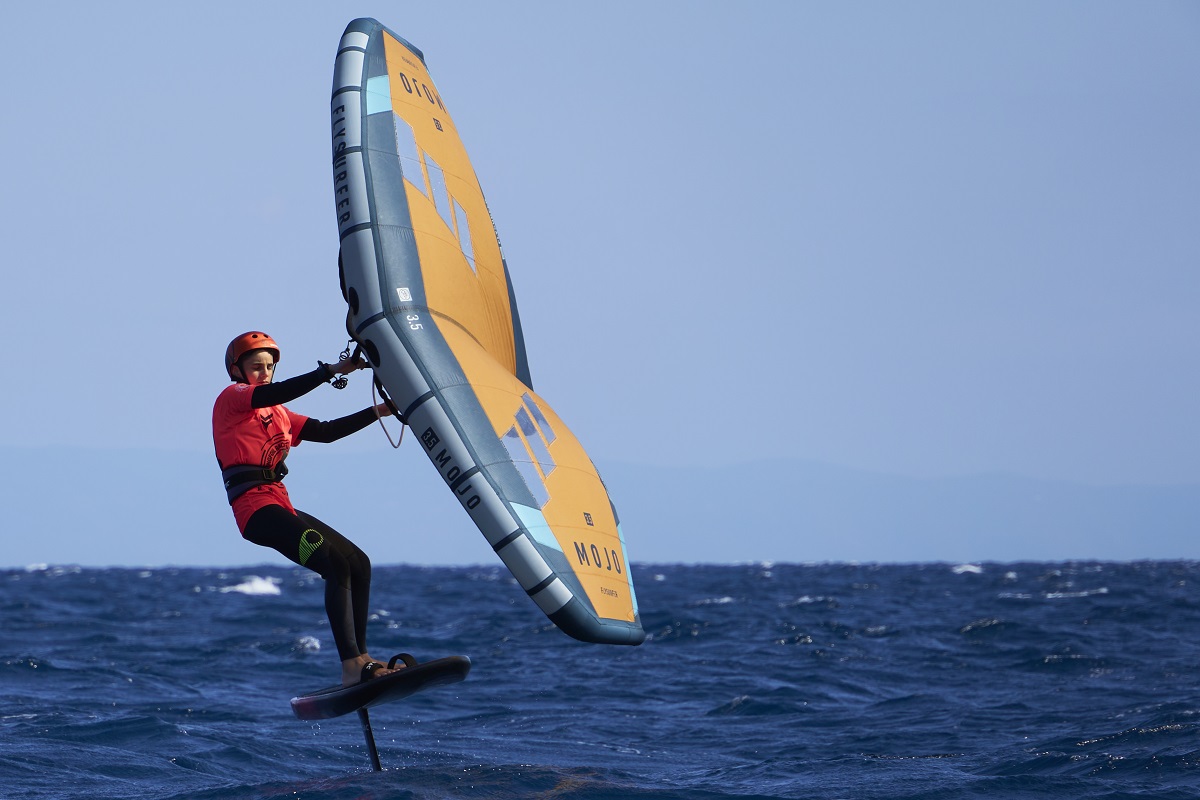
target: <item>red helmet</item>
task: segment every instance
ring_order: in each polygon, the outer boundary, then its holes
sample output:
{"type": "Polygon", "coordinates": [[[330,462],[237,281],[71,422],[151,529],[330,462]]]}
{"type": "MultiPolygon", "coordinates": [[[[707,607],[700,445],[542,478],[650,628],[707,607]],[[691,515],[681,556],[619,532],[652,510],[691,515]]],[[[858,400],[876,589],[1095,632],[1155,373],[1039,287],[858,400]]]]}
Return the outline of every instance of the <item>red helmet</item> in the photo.
{"type": "Polygon", "coordinates": [[[280,359],[280,350],[278,344],[266,333],[259,331],[251,331],[242,334],[233,339],[227,347],[225,355],[225,362],[226,370],[231,380],[242,382],[243,378],[234,374],[233,368],[243,356],[252,351],[262,349],[272,352],[276,364],[280,359]]]}

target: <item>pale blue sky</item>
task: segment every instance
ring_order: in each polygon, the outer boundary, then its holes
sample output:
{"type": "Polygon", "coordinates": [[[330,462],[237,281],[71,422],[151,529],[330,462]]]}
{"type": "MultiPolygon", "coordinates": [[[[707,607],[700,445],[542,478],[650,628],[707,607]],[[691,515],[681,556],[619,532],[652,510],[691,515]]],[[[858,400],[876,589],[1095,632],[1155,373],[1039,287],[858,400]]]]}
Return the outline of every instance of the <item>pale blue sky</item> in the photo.
{"type": "MultiPolygon", "coordinates": [[[[0,141],[8,160],[0,216],[6,258],[0,325],[11,369],[0,402],[0,446],[158,450],[163,460],[211,459],[210,414],[228,338],[248,328],[265,328],[283,343],[282,377],[334,358],[344,343],[328,150],[328,96],[337,41],[350,18],[372,15],[421,49],[471,155],[497,224],[515,285],[536,386],[569,423],[597,462],[709,467],[793,458],[924,479],[994,473],[1094,484],[1200,484],[1200,358],[1200,4],[1092,1],[1045,3],[612,2],[608,3],[47,3],[3,10],[0,69],[8,105],[0,141]]],[[[363,378],[344,393],[316,392],[293,407],[327,419],[371,402],[363,378]]],[[[339,453],[375,452],[387,442],[366,432],[336,446],[339,453]]],[[[72,478],[84,499],[89,477],[72,478]]]]}

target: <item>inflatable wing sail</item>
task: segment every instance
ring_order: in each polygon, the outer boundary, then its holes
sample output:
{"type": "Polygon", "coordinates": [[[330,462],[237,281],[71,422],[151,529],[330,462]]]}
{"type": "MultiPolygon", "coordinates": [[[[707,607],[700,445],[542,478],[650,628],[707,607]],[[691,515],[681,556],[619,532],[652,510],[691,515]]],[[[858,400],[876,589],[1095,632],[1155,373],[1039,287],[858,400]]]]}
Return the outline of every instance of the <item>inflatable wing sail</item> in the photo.
{"type": "Polygon", "coordinates": [[[374,367],[376,381],[407,420],[431,463],[524,590],[559,628],[578,640],[636,645],[644,639],[619,519],[598,473],[582,446],[550,406],[533,390],[513,290],[483,193],[452,119],[427,70],[422,52],[372,19],[357,19],[346,28],[336,59],[331,107],[335,204],[341,243],[342,290],[349,307],[347,327],[374,367]]]}

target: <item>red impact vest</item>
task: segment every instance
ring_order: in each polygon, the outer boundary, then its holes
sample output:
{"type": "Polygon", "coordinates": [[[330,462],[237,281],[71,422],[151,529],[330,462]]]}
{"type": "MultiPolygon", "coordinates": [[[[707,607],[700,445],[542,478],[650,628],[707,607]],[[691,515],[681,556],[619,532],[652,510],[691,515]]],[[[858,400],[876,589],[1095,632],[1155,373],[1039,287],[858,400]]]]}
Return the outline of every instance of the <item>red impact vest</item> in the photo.
{"type": "MultiPolygon", "coordinates": [[[[308,418],[290,411],[283,404],[256,409],[250,405],[254,387],[243,383],[235,383],[226,387],[217,397],[213,411],[213,434],[216,456],[222,470],[235,465],[249,465],[272,469],[285,459],[291,447],[300,444],[298,436],[308,418]]],[[[243,531],[249,519],[256,510],[268,505],[279,505],[295,513],[283,483],[274,482],[254,486],[234,500],[232,506],[239,531],[243,531]]]]}

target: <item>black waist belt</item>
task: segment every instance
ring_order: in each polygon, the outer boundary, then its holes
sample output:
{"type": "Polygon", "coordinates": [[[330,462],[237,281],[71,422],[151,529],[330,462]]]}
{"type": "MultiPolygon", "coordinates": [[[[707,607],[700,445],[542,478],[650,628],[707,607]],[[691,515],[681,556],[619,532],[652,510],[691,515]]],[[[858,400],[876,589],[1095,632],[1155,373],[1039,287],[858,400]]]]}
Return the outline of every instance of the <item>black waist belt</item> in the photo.
{"type": "Polygon", "coordinates": [[[267,468],[249,465],[234,465],[221,471],[228,500],[231,504],[236,498],[255,486],[275,482],[280,482],[289,473],[285,463],[282,461],[273,468],[267,468]]]}

